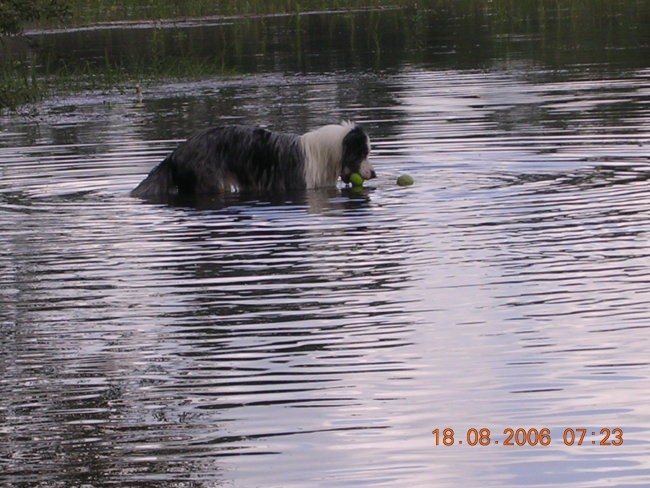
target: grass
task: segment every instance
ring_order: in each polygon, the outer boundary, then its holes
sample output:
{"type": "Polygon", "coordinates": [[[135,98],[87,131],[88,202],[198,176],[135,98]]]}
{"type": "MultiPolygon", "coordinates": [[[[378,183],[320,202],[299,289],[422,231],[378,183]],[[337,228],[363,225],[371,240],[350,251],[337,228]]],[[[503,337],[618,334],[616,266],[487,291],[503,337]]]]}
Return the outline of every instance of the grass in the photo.
{"type": "MultiPolygon", "coordinates": [[[[437,27],[448,17],[460,26],[453,40],[460,45],[469,42],[478,31],[494,40],[506,38],[512,34],[533,34],[542,36],[544,49],[560,63],[573,52],[582,53],[585,45],[599,47],[605,37],[627,46],[642,42],[641,26],[648,25],[650,0],[205,0],[68,0],[70,15],[63,24],[41,23],[29,27],[33,29],[93,25],[98,23],[128,21],[151,21],[212,16],[239,16],[243,18],[218,45],[225,52],[213,52],[209,59],[181,36],[185,34],[180,30],[170,34],[169,30],[153,28],[149,46],[138,46],[126,56],[106,53],[104,60],[66,62],[51,60],[18,38],[0,39],[0,108],[14,109],[23,104],[34,102],[54,94],[106,89],[131,89],[136,83],[159,80],[197,79],[210,76],[230,74],[236,69],[229,60],[249,52],[267,52],[269,40],[263,22],[246,21],[246,17],[305,12],[371,8],[402,7],[402,11],[396,25],[384,30],[368,25],[356,25],[354,16],[349,17],[350,27],[334,24],[339,21],[333,15],[331,30],[351,36],[350,43],[363,31],[385,42],[402,43],[412,52],[426,51],[426,43],[438,34],[437,27]],[[631,21],[637,27],[629,28],[623,24],[631,21]]],[[[374,53],[382,52],[378,39],[374,53]]],[[[303,40],[297,32],[296,47],[303,40]]],[[[507,43],[495,43],[508,50],[507,43]]],[[[497,57],[508,54],[494,52],[497,57]]]]}
{"type": "MultiPolygon", "coordinates": [[[[231,69],[208,60],[181,56],[171,59],[161,55],[159,60],[144,59],[125,61],[112,59],[107,55],[102,64],[83,62],[74,65],[62,63],[36,62],[19,40],[9,38],[10,43],[0,39],[0,109],[14,110],[22,105],[38,101],[56,93],[103,89],[110,89],[121,86],[131,86],[142,80],[153,79],[195,79],[212,75],[229,74],[231,69]]],[[[365,8],[378,8],[395,5],[412,6],[415,0],[170,0],[67,0],[69,15],[64,19],[43,21],[26,26],[32,30],[61,28],[129,21],[152,21],[213,16],[258,16],[316,11],[347,10],[365,8]]]]}
{"type": "Polygon", "coordinates": [[[47,90],[43,81],[37,77],[36,71],[31,63],[27,63],[23,61],[13,61],[0,63],[0,108],[7,108],[14,110],[21,105],[37,101],[43,98],[47,90]]]}
{"type": "MultiPolygon", "coordinates": [[[[56,93],[111,88],[122,85],[131,85],[143,79],[197,79],[204,76],[228,73],[229,67],[216,65],[211,61],[181,56],[173,59],[148,60],[144,59],[128,62],[113,60],[107,55],[104,63],[91,65],[87,62],[72,65],[35,61],[24,44],[15,38],[0,39],[0,109],[14,110],[22,105],[38,101],[56,93]]],[[[365,8],[377,8],[398,3],[409,6],[414,1],[364,0],[132,0],[67,0],[69,15],[64,19],[42,21],[25,26],[32,30],[72,27],[126,21],[151,21],[212,16],[258,16],[319,10],[339,10],[365,8]]]]}

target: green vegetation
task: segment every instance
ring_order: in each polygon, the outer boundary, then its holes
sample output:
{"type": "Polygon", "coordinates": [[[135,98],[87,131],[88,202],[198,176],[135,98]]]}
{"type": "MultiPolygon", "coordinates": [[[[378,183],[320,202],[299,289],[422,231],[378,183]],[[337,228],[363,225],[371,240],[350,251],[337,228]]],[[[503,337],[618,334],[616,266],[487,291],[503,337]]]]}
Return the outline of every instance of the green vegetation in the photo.
{"type": "MultiPolygon", "coordinates": [[[[47,55],[29,48],[19,37],[0,39],[0,108],[14,109],[23,104],[37,101],[53,93],[129,86],[146,79],[196,79],[206,76],[229,73],[232,69],[211,59],[173,50],[168,46],[176,41],[183,43],[184,39],[170,39],[168,33],[154,31],[149,52],[117,59],[107,53],[102,63],[92,63],[85,61],[74,63],[49,59],[47,55]]],[[[269,0],[13,0],[0,1],[0,35],[13,34],[26,27],[32,30],[103,24],[115,22],[171,20],[220,16],[239,17],[297,13],[309,11],[328,11],[393,6],[397,3],[406,6],[413,4],[413,0],[269,0]]],[[[249,29],[243,29],[242,36],[252,35],[249,29]]]]}
{"type": "Polygon", "coordinates": [[[154,83],[164,80],[194,80],[206,77],[278,69],[272,65],[273,55],[279,48],[267,15],[289,14],[286,21],[290,34],[282,38],[291,69],[311,71],[310,59],[302,57],[304,46],[316,42],[326,56],[329,52],[344,53],[352,63],[368,62],[362,69],[399,65],[404,62],[431,62],[433,46],[454,46],[453,67],[476,66],[477,60],[508,59],[511,50],[522,50],[521,40],[534,35],[542,38],[541,51],[530,52],[530,59],[552,65],[589,63],[589,53],[605,50],[615,63],[624,61],[617,52],[617,46],[639,46],[639,53],[647,53],[647,37],[644,30],[650,20],[650,0],[137,0],[0,0],[0,29],[13,33],[21,24],[32,30],[27,37],[10,36],[0,39],[0,108],[13,108],[54,94],[90,90],[132,90],[137,83],[154,83]],[[151,22],[151,29],[100,29],[89,31],[87,35],[37,33],[38,29],[90,25],[123,21],[151,22]],[[218,29],[181,29],[159,21],[217,16],[240,17],[218,29]],[[375,9],[371,14],[350,13],[325,17],[292,15],[302,12],[350,10],[375,9]],[[93,53],[83,57],[70,55],[81,47],[93,53]],[[389,15],[381,13],[389,7],[401,9],[389,15]],[[312,28],[320,29],[321,38],[314,38],[312,28]]]}
{"type": "Polygon", "coordinates": [[[67,6],[64,0],[2,0],[0,3],[0,35],[18,32],[25,23],[40,21],[56,18],[62,18],[67,12],[67,6]]]}
{"type": "Polygon", "coordinates": [[[19,61],[7,62],[0,63],[0,108],[8,108],[13,109],[22,104],[36,101],[42,98],[43,94],[43,87],[41,82],[37,79],[35,71],[29,64],[19,61]]]}
{"type": "MultiPolygon", "coordinates": [[[[142,79],[155,78],[176,78],[195,79],[213,74],[228,72],[229,68],[206,60],[179,55],[169,62],[164,53],[165,36],[154,33],[153,54],[148,58],[116,60],[107,55],[102,64],[92,64],[86,61],[76,64],[39,59],[43,55],[34,53],[21,39],[1,37],[17,33],[24,28],[36,29],[78,26],[130,21],[154,21],[213,16],[240,16],[296,13],[306,11],[375,8],[396,3],[385,0],[146,0],[0,0],[0,109],[14,109],[23,104],[33,102],[63,90],[81,90],[132,84],[142,79]]],[[[413,1],[397,2],[406,5],[413,1]]]]}

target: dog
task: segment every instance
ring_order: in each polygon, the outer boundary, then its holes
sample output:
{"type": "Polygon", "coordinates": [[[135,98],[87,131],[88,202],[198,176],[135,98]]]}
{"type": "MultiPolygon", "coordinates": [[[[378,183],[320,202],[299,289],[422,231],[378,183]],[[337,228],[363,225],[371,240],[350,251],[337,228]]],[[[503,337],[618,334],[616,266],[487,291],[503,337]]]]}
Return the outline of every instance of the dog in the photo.
{"type": "Polygon", "coordinates": [[[194,135],[180,145],[148,174],[146,178],[131,192],[132,196],[147,199],[162,199],[178,196],[207,196],[240,191],[269,192],[274,193],[336,186],[339,176],[344,183],[348,184],[352,173],[359,173],[363,179],[375,179],[376,173],[368,158],[370,150],[370,139],[362,127],[350,122],[327,125],[301,135],[278,133],[263,128],[248,126],[226,126],[210,128],[194,135]]]}

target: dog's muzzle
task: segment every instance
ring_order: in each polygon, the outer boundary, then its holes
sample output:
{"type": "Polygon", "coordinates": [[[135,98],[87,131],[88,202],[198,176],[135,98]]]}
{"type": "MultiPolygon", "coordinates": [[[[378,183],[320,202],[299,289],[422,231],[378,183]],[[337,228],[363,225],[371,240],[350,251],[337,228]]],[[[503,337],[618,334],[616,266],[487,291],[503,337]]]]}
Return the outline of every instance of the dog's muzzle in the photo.
{"type": "MultiPolygon", "coordinates": [[[[376,173],[371,163],[366,159],[360,165],[358,172],[364,180],[376,178],[376,173]]],[[[352,173],[348,168],[344,168],[341,177],[344,183],[349,183],[350,177],[352,173]]]]}
{"type": "Polygon", "coordinates": [[[369,179],[376,178],[376,174],[373,167],[371,163],[370,163],[367,159],[362,162],[360,166],[359,173],[363,178],[367,180],[369,179]]]}

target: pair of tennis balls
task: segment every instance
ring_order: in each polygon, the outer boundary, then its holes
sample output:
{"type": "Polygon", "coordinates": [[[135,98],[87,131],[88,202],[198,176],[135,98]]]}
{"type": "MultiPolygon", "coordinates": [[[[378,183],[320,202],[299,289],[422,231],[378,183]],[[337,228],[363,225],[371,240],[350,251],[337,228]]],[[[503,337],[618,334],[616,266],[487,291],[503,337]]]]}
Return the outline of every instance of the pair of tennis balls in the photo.
{"type": "MultiPolygon", "coordinates": [[[[413,184],[415,180],[411,176],[407,174],[403,174],[398,177],[397,181],[397,185],[402,186],[409,186],[413,184]]],[[[362,187],[365,180],[359,173],[352,173],[349,180],[353,187],[362,187]]]]}

